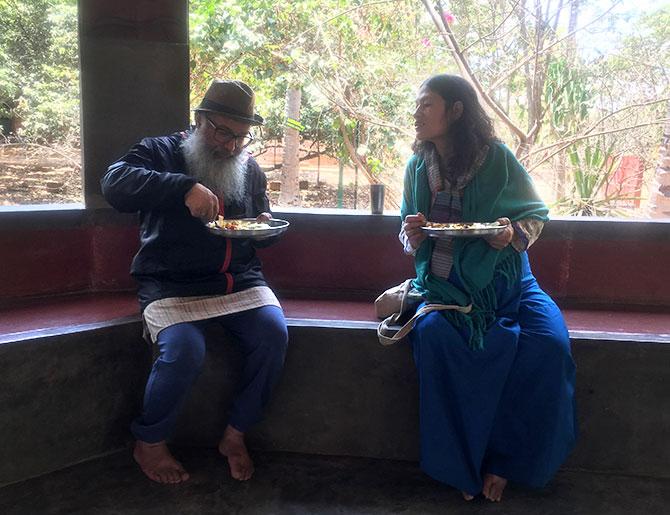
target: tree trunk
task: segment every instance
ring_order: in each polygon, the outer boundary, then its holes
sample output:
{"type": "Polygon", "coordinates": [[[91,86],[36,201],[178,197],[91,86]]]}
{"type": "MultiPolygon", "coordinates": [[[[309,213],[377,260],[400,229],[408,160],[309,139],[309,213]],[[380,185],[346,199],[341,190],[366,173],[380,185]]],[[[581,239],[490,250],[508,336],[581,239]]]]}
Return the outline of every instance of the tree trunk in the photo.
{"type": "MultiPolygon", "coordinates": [[[[661,145],[659,151],[659,156],[654,179],[650,193],[649,216],[653,218],[670,218],[670,121],[666,121],[664,127],[661,145]]],[[[667,114],[668,120],[670,120],[670,100],[667,107],[667,114]]]]}
{"type": "MultiPolygon", "coordinates": [[[[555,165],[556,179],[556,188],[555,188],[557,200],[566,196],[568,192],[567,177],[567,152],[561,152],[556,157],[555,165]]],[[[572,0],[570,7],[568,33],[574,33],[577,27],[580,4],[580,0],[572,0]]],[[[566,63],[570,66],[575,65],[576,55],[576,34],[572,34],[567,43],[566,56],[566,63]]]]}
{"type": "MultiPolygon", "coordinates": [[[[298,130],[287,125],[284,130],[284,146],[282,162],[280,204],[285,206],[289,205],[294,206],[300,206],[299,173],[299,145],[300,139],[298,130]]],[[[288,119],[299,120],[301,101],[301,88],[289,86],[286,95],[286,115],[288,119]]]]}
{"type": "MultiPolygon", "coordinates": [[[[568,28],[568,33],[572,33],[576,31],[580,5],[580,0],[572,0],[570,7],[570,12],[568,28]]],[[[569,63],[574,62],[576,54],[576,34],[572,34],[572,36],[568,39],[567,50],[567,59],[569,63]]]]}
{"type": "Polygon", "coordinates": [[[560,200],[566,196],[568,191],[567,182],[567,152],[563,151],[556,155],[554,160],[555,182],[554,184],[555,200],[560,200]]]}
{"type": "Polygon", "coordinates": [[[527,143],[528,147],[532,146],[536,135],[539,130],[539,126],[542,122],[543,113],[542,102],[542,95],[544,87],[546,63],[546,59],[539,54],[544,45],[546,27],[546,23],[542,14],[542,7],[539,0],[535,0],[535,45],[534,47],[535,57],[531,75],[528,76],[527,93],[528,117],[528,124],[527,129],[528,139],[527,143]]]}

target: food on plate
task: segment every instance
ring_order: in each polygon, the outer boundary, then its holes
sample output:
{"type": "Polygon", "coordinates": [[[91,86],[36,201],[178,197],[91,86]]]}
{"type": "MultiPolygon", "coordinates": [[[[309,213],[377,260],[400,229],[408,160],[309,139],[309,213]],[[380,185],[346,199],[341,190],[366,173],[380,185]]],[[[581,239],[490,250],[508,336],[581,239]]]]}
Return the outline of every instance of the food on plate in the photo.
{"type": "Polygon", "coordinates": [[[271,229],[271,226],[267,223],[248,220],[231,219],[227,220],[220,215],[217,220],[208,224],[210,227],[227,230],[235,231],[271,229]]]}
{"type": "Polygon", "coordinates": [[[495,222],[491,223],[471,222],[455,223],[446,223],[430,222],[426,222],[425,227],[433,229],[456,230],[461,230],[480,229],[502,227],[499,223],[495,222]]]}

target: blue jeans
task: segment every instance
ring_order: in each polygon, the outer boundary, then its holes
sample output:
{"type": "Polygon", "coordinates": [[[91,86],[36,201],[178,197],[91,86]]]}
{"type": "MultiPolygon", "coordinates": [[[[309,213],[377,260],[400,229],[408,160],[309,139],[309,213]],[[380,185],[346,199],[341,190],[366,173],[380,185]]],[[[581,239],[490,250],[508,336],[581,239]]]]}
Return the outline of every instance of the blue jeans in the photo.
{"type": "Polygon", "coordinates": [[[192,385],[202,370],[205,354],[204,328],[209,323],[219,323],[233,335],[244,357],[244,364],[239,385],[232,406],[228,423],[239,431],[244,432],[261,419],[263,409],[269,401],[271,392],[282,371],[288,340],[286,322],[281,308],[274,306],[265,306],[212,319],[178,324],[163,329],[158,335],[159,356],[154,363],[146,385],[142,414],[131,424],[131,431],[138,440],[153,443],[168,439],[174,430],[179,411],[192,385]]]}

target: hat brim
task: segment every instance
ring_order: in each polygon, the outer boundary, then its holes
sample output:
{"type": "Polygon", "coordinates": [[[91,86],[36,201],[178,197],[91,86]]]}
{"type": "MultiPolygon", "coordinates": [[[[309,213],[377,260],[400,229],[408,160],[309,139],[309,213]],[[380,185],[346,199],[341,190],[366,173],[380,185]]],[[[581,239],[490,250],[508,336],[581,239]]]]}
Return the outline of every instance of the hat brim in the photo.
{"type": "Polygon", "coordinates": [[[209,112],[222,115],[235,120],[244,122],[248,123],[252,125],[264,125],[264,118],[257,114],[254,114],[253,117],[249,117],[245,116],[225,110],[200,107],[194,109],[195,112],[209,112]]]}

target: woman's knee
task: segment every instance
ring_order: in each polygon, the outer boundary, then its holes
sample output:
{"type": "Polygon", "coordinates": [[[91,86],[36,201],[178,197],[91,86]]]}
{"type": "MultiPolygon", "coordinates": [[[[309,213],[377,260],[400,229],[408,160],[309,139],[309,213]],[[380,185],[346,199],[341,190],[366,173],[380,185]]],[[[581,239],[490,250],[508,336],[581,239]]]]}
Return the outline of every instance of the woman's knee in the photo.
{"type": "Polygon", "coordinates": [[[538,333],[522,331],[520,339],[520,344],[526,342],[530,345],[526,346],[526,350],[535,349],[534,353],[546,361],[559,362],[572,361],[571,348],[571,344],[568,332],[560,327],[553,331],[545,331],[538,333]]]}
{"type": "Polygon", "coordinates": [[[419,318],[416,323],[410,334],[410,340],[415,350],[421,350],[432,353],[437,351],[441,352],[442,348],[450,338],[458,337],[455,330],[451,324],[449,324],[439,312],[431,312],[419,318]]]}
{"type": "Polygon", "coordinates": [[[549,337],[548,347],[551,348],[556,358],[562,361],[568,361],[572,364],[571,343],[567,330],[563,331],[562,330],[552,333],[549,337]]]}

